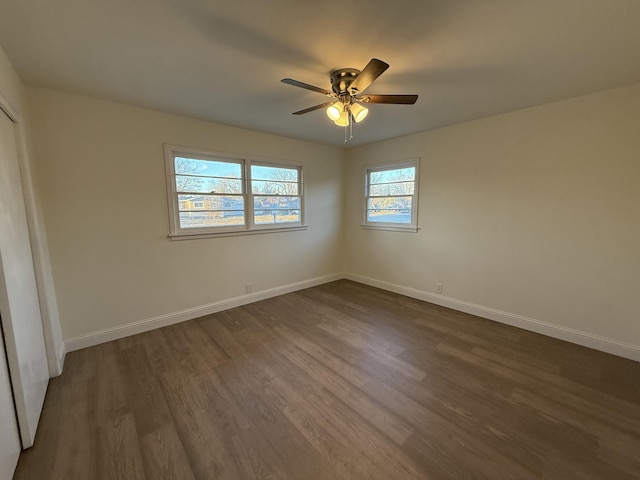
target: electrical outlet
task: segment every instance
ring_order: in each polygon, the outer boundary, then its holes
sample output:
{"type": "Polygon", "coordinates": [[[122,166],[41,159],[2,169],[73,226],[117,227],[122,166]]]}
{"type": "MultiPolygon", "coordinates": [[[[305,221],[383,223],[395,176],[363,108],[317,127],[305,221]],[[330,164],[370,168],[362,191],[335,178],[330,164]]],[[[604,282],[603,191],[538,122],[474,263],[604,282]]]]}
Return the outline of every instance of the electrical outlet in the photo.
{"type": "Polygon", "coordinates": [[[252,283],[248,282],[250,283],[246,283],[245,289],[246,287],[246,293],[251,293],[253,289],[252,283]]]}
{"type": "Polygon", "coordinates": [[[441,283],[436,283],[436,293],[441,294],[443,293],[443,284],[441,283]]]}

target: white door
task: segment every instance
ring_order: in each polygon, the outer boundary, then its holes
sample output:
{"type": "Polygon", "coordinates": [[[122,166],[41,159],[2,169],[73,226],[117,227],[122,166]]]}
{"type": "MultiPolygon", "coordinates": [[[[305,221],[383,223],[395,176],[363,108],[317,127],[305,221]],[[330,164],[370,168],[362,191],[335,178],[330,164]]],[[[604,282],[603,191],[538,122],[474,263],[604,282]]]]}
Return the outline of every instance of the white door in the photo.
{"type": "Polygon", "coordinates": [[[49,376],[33,261],[23,193],[14,125],[11,119],[0,110],[0,308],[10,375],[22,444],[26,448],[32,446],[45,395],[49,376]]]}
{"type": "Polygon", "coordinates": [[[7,480],[12,478],[17,463],[21,448],[10,382],[6,360],[3,338],[0,338],[0,480],[7,480]]]}

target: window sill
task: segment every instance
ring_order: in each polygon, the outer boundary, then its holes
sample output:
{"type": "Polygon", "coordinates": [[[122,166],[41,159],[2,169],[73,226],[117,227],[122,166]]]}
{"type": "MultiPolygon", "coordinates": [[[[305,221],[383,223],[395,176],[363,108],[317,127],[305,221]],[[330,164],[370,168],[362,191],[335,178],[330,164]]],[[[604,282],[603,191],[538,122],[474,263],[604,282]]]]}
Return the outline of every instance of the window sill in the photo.
{"type": "Polygon", "coordinates": [[[297,225],[299,226],[272,228],[259,228],[252,230],[241,230],[221,232],[211,232],[170,234],[169,237],[172,241],[191,240],[196,239],[224,237],[248,235],[252,235],[296,231],[307,230],[309,225],[297,225]]]}
{"type": "Polygon", "coordinates": [[[379,225],[361,224],[360,226],[365,229],[391,231],[410,233],[417,233],[420,228],[418,227],[410,226],[384,225],[379,225]]]}

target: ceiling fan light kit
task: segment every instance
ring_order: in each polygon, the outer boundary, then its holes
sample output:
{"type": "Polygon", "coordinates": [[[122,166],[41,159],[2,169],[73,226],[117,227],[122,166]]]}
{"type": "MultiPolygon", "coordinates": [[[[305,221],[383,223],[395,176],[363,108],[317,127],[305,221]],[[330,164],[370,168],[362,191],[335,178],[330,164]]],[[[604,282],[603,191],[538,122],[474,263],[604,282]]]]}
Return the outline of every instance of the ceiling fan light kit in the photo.
{"type": "Polygon", "coordinates": [[[418,95],[370,95],[362,96],[362,94],[390,65],[380,60],[372,58],[362,71],[351,68],[335,69],[330,76],[332,91],[287,78],[280,80],[284,83],[302,88],[326,95],[334,100],[292,113],[296,116],[326,107],[326,114],[338,126],[345,127],[345,142],[347,142],[346,127],[364,120],[368,113],[368,109],[360,104],[366,103],[404,104],[408,105],[413,104],[417,101],[418,95]]]}
{"type": "Polygon", "coordinates": [[[344,104],[341,100],[330,105],[326,110],[327,115],[337,126],[346,126],[349,124],[350,118],[357,123],[361,122],[368,115],[368,109],[357,103],[351,104],[344,104]]]}

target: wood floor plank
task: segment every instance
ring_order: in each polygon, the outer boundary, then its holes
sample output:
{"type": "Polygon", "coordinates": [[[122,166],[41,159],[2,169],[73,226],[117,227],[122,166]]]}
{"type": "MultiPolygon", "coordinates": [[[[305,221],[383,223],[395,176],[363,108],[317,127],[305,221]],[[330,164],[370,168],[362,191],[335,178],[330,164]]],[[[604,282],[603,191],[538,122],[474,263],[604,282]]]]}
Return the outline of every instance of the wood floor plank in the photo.
{"type": "Polygon", "coordinates": [[[339,280],[68,354],[63,375],[50,383],[34,447],[21,454],[14,480],[48,479],[295,480],[459,480],[470,479],[573,480],[640,480],[640,364],[347,280],[339,280]]]}
{"type": "Polygon", "coordinates": [[[145,470],[147,477],[151,479],[164,480],[195,480],[195,479],[182,444],[173,424],[167,424],[160,427],[156,430],[142,435],[140,441],[145,470]]]}
{"type": "Polygon", "coordinates": [[[133,414],[128,405],[125,380],[120,369],[120,365],[116,359],[120,352],[115,341],[96,347],[96,354],[100,367],[99,372],[100,380],[97,384],[97,410],[96,414],[97,424],[97,456],[98,480],[106,480],[145,479],[144,468],[138,444],[138,435],[133,414]]]}
{"type": "Polygon", "coordinates": [[[395,356],[403,352],[405,348],[394,344],[379,337],[371,332],[353,325],[350,326],[339,319],[335,318],[328,321],[324,321],[317,325],[317,327],[339,337],[358,348],[366,350],[371,350],[393,356],[395,356]]]}
{"type": "Polygon", "coordinates": [[[284,325],[275,328],[276,332],[285,338],[294,346],[302,350],[335,373],[354,385],[362,387],[370,378],[332,352],[313,342],[284,325]]]}
{"type": "MultiPolygon", "coordinates": [[[[529,441],[528,437],[535,434],[529,425],[523,425],[527,433],[517,436],[509,428],[509,416],[505,420],[501,412],[481,410],[464,402],[441,397],[439,391],[433,392],[418,383],[411,389],[405,383],[399,388],[384,383],[377,380],[373,380],[363,387],[370,394],[394,411],[403,412],[407,419],[411,419],[417,431],[421,433],[430,432],[429,438],[435,436],[439,438],[443,436],[452,439],[453,444],[458,443],[466,445],[493,445],[501,455],[529,472],[542,473],[542,450],[529,441]]],[[[453,451],[447,456],[455,458],[453,451]]],[[[433,451],[439,451],[442,446],[433,451]]]]}
{"type": "MultiPolygon", "coordinates": [[[[297,322],[310,327],[314,326],[321,322],[325,317],[325,312],[315,307],[311,309],[306,301],[294,292],[293,294],[272,298],[269,302],[275,309],[288,318],[293,318],[297,322]]],[[[246,308],[251,308],[253,305],[247,305],[246,308]]],[[[263,318],[259,314],[258,318],[263,318]]]]}
{"type": "Polygon", "coordinates": [[[227,414],[231,417],[229,421],[236,426],[236,434],[242,430],[248,429],[250,425],[245,415],[237,406],[229,389],[223,383],[216,371],[213,370],[197,376],[193,378],[192,382],[199,391],[205,404],[205,408],[210,409],[211,402],[224,402],[227,414]]]}
{"type": "Polygon", "coordinates": [[[320,385],[351,408],[395,442],[400,445],[413,433],[413,428],[409,423],[388,410],[362,391],[332,372],[303,351],[295,348],[282,352],[287,358],[315,382],[320,385]]]}
{"type": "Polygon", "coordinates": [[[115,344],[112,342],[98,346],[95,350],[96,356],[100,366],[99,374],[100,381],[96,382],[97,394],[97,419],[99,424],[106,424],[113,420],[117,420],[131,412],[127,399],[127,388],[124,376],[121,371],[121,366],[118,361],[119,352],[115,344]]]}
{"type": "Polygon", "coordinates": [[[136,426],[138,433],[142,436],[152,432],[160,431],[163,426],[172,424],[173,420],[166,403],[164,395],[157,378],[150,364],[145,349],[138,347],[124,351],[119,358],[121,368],[127,384],[129,405],[134,415],[136,426]]]}
{"type": "Polygon", "coordinates": [[[217,342],[236,362],[230,362],[215,369],[250,423],[254,435],[279,445],[279,451],[272,453],[266,458],[278,465],[284,465],[294,478],[336,478],[332,468],[319,454],[282,412],[277,403],[264,392],[269,386],[270,379],[267,373],[260,368],[260,362],[254,358],[235,340],[230,332],[220,325],[211,325],[209,322],[207,331],[214,335],[217,342]]]}
{"type": "Polygon", "coordinates": [[[493,356],[485,354],[480,356],[476,354],[477,349],[473,349],[470,353],[461,351],[453,347],[442,344],[438,346],[438,350],[457,357],[491,371],[522,386],[532,386],[538,392],[545,391],[556,400],[566,404],[576,411],[587,412],[589,416],[602,419],[604,421],[615,423],[618,428],[631,432],[640,432],[640,405],[635,405],[606,396],[558,375],[530,368],[526,368],[526,373],[519,369],[512,362],[507,367],[504,362],[490,360],[493,356]]]}
{"type": "Polygon", "coordinates": [[[97,465],[97,444],[98,438],[96,424],[94,420],[96,413],[96,387],[95,378],[81,381],[75,378],[71,388],[66,388],[62,402],[65,404],[64,417],[60,422],[56,445],[57,451],[49,476],[53,480],[63,480],[71,478],[85,478],[96,477],[97,465]],[[60,444],[65,446],[65,453],[61,454],[60,444]]]}
{"type": "Polygon", "coordinates": [[[146,480],[144,465],[138,444],[138,437],[132,412],[106,421],[98,427],[97,448],[97,480],[146,480]]]}
{"type": "Polygon", "coordinates": [[[337,336],[318,328],[308,328],[291,321],[285,321],[287,327],[311,341],[331,352],[352,366],[357,368],[367,375],[380,376],[396,376],[419,379],[424,378],[425,372],[412,366],[410,362],[403,361],[400,357],[387,356],[371,351],[365,351],[354,346],[337,336]]]}
{"type": "Polygon", "coordinates": [[[399,345],[414,345],[416,337],[428,342],[428,337],[422,335],[421,330],[408,321],[411,317],[393,314],[385,315],[376,310],[372,310],[371,306],[359,305],[352,299],[341,297],[318,287],[318,288],[299,291],[292,294],[300,297],[313,304],[315,308],[325,312],[324,318],[332,318],[336,314],[346,316],[354,321],[369,325],[383,332],[385,336],[396,339],[399,345]],[[383,317],[385,321],[380,321],[383,317]]]}
{"type": "MultiPolygon", "coordinates": [[[[529,390],[517,389],[512,396],[512,402],[525,404],[546,417],[571,426],[580,431],[588,433],[598,439],[599,444],[631,457],[637,457],[640,450],[640,432],[630,432],[616,428],[609,423],[572,409],[571,407],[555,401],[553,399],[529,390]]],[[[589,451],[590,457],[594,455],[594,451],[589,451]]]]}
{"type": "Polygon", "coordinates": [[[403,460],[400,455],[394,455],[392,463],[385,462],[387,455],[380,455],[380,444],[385,445],[384,453],[389,454],[391,449],[385,441],[368,432],[364,434],[355,428],[356,422],[350,421],[352,414],[345,409],[341,410],[340,414],[330,406],[337,401],[325,392],[318,392],[312,389],[305,391],[294,391],[284,380],[277,378],[273,380],[278,392],[288,399],[284,402],[286,415],[304,433],[306,438],[331,462],[340,478],[349,478],[366,480],[378,478],[420,478],[413,465],[403,460]]]}
{"type": "Polygon", "coordinates": [[[348,439],[350,445],[357,445],[360,454],[365,456],[370,464],[375,468],[368,478],[384,479],[388,478],[409,480],[424,478],[424,473],[421,467],[409,457],[401,448],[384,436],[375,428],[367,422],[357,421],[348,409],[341,408],[344,404],[332,395],[312,392],[306,398],[311,408],[316,409],[322,417],[327,427],[334,430],[335,434],[348,439]]]}
{"type": "Polygon", "coordinates": [[[411,345],[413,341],[405,329],[392,328],[386,323],[376,323],[367,321],[369,314],[365,311],[351,308],[351,312],[345,313],[343,303],[332,304],[327,296],[319,295],[314,290],[307,290],[283,297],[280,300],[288,301],[288,305],[299,303],[302,309],[306,309],[307,301],[304,299],[308,298],[314,301],[314,310],[320,319],[314,325],[328,323],[344,330],[349,335],[357,337],[366,337],[374,345],[392,355],[396,355],[405,349],[407,345],[411,345]]]}

